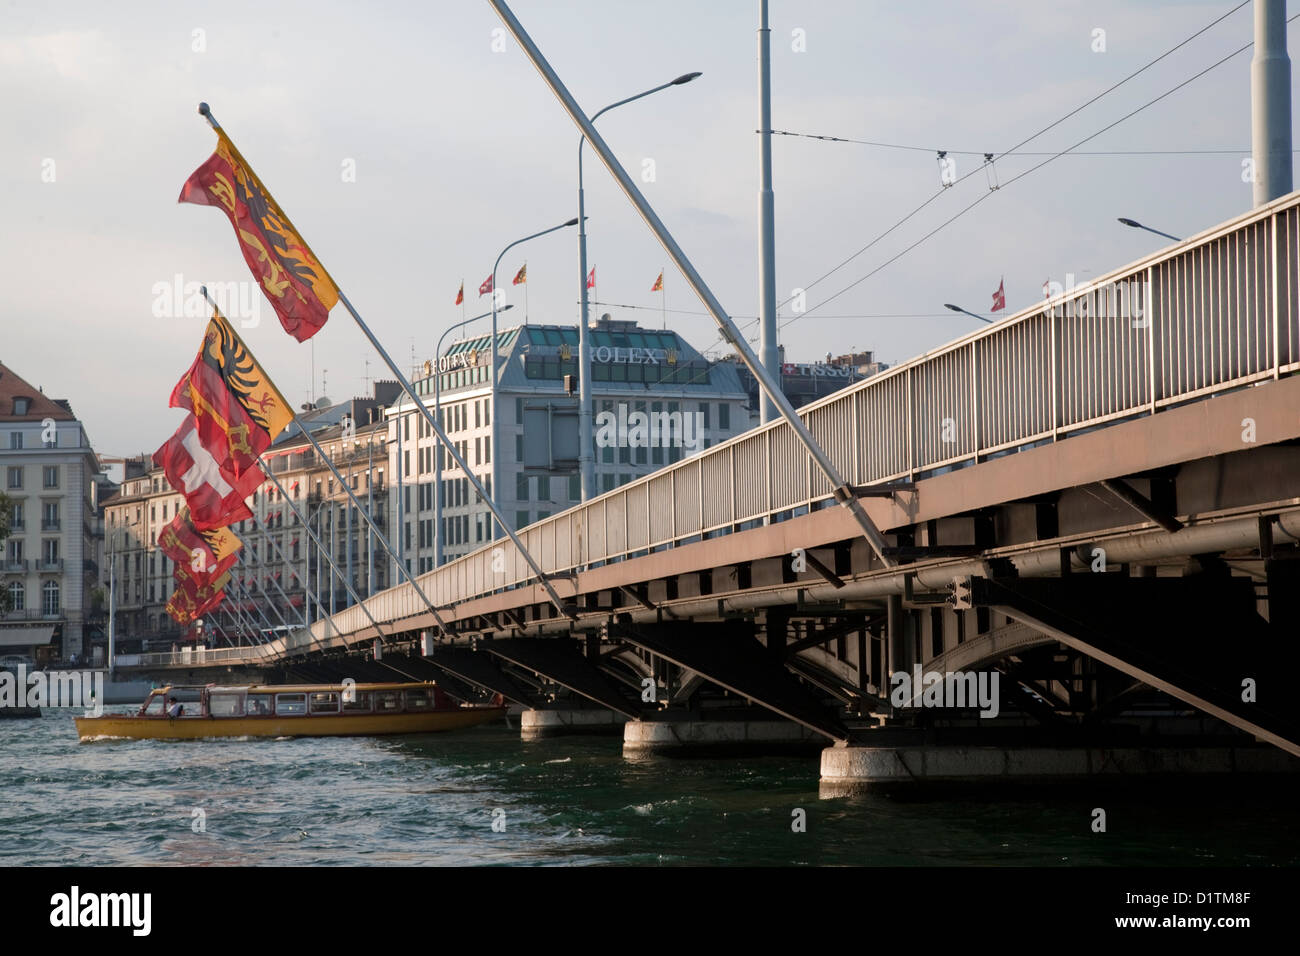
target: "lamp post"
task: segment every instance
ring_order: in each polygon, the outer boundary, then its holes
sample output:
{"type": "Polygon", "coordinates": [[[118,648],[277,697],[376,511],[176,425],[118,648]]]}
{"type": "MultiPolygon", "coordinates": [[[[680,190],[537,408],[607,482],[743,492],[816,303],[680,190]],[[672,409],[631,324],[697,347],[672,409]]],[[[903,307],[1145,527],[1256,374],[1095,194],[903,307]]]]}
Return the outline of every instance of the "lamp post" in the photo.
{"type": "Polygon", "coordinates": [[[968,315],[988,324],[993,324],[993,320],[984,317],[956,305],[945,303],[944,307],[952,311],[968,315]]]}
{"type": "MultiPolygon", "coordinates": [[[[435,567],[442,566],[443,560],[442,509],[443,505],[442,482],[442,450],[440,447],[435,458],[435,567]]],[[[441,422],[440,407],[440,384],[442,372],[439,364],[442,354],[442,343],[448,333],[494,313],[486,312],[455,323],[446,329],[439,338],[434,358],[435,394],[435,419],[441,422]]],[[[503,312],[513,308],[513,304],[507,304],[499,311],[503,312]]],[[[399,457],[398,467],[400,475],[403,464],[399,457]]],[[[496,411],[493,407],[494,422],[496,411]]]]}
{"type": "Polygon", "coordinates": [[[1126,226],[1150,232],[1176,242],[1182,241],[1177,237],[1161,231],[1146,226],[1134,220],[1128,218],[1120,217],[1117,221],[1126,226]]]}
{"type": "MultiPolygon", "coordinates": [[[[497,465],[500,457],[499,428],[499,410],[496,403],[497,389],[498,338],[497,331],[497,299],[495,279],[497,269],[501,260],[510,249],[525,242],[557,231],[563,228],[579,225],[582,220],[578,217],[549,228],[518,239],[504,247],[495,261],[491,275],[492,312],[490,366],[489,372],[491,389],[490,400],[492,419],[490,429],[492,457],[489,472],[491,479],[491,487],[486,489],[491,496],[500,496],[497,465]]],[[[497,536],[494,523],[490,522],[490,540],[494,540],[497,536]]]]}
{"type": "MultiPolygon", "coordinates": [[[[580,287],[580,309],[578,366],[579,388],[579,461],[582,500],[586,501],[596,495],[593,439],[592,400],[590,388],[590,346],[588,326],[587,262],[582,158],[586,137],[581,136],[578,153],[578,204],[580,287]]],[[[683,85],[702,75],[699,71],[677,77],[673,80],[604,107],[591,117],[591,123],[608,111],[673,86],[683,85]]]]}

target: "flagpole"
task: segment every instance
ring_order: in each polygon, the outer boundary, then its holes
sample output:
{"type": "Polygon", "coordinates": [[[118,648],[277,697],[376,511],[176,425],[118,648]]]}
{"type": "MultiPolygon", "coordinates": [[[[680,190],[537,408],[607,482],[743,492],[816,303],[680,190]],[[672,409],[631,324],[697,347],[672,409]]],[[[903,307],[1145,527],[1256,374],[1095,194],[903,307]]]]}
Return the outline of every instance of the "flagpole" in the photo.
{"type": "Polygon", "coordinates": [[[526,269],[527,260],[526,259],[524,264],[525,274],[525,278],[523,283],[525,286],[525,325],[529,325],[529,297],[528,284],[526,269]]]}
{"type": "Polygon", "coordinates": [[[660,287],[661,295],[661,328],[666,331],[666,283],[665,278],[666,268],[661,267],[660,287]]]}
{"type": "Polygon", "coordinates": [[[863,507],[852,485],[845,481],[837,467],[809,430],[768,370],[751,350],[724,308],[633,181],[598,131],[560,79],[504,0],[487,0],[572,120],[585,136],[621,189],[659,241],[715,321],[724,340],[731,344],[830,484],[835,500],[848,510],[883,566],[894,567],[897,561],[885,554],[888,544],[863,507]]]}
{"type": "MultiPolygon", "coordinates": [[[[371,515],[367,514],[349,485],[316,439],[304,425],[295,413],[292,420],[345,491],[351,503],[364,517],[385,550],[396,561],[397,554],[385,535],[378,529],[371,515]]],[[[413,587],[420,598],[433,615],[441,631],[446,634],[448,630],[438,611],[403,564],[399,566],[399,570],[413,587]]],[[[363,604],[352,585],[351,579],[346,579],[345,584],[349,595],[355,604],[363,604]]],[[[248,354],[252,354],[234,327],[230,326],[232,334],[248,354]]],[[[205,286],[200,290],[215,310],[217,306],[208,294],[205,286]]],[[[271,475],[272,479],[283,494],[283,488],[278,480],[271,475]]],[[[263,370],[267,383],[274,387],[269,376],[263,370]]],[[[396,373],[401,374],[390,361],[389,365],[396,373]]],[[[335,613],[332,600],[330,614],[335,613]]],[[[372,622],[378,629],[378,625],[371,617],[372,622]]],[[[269,462],[265,470],[270,472],[269,462]]],[[[265,461],[259,455],[259,462],[265,461]]],[[[352,544],[349,539],[349,551],[352,544]]],[[[333,555],[331,555],[331,564],[333,564],[333,555]]]]}
{"type": "MultiPolygon", "coordinates": [[[[558,611],[567,618],[576,619],[574,609],[562,601],[544,572],[512,528],[495,500],[487,493],[478,477],[448,438],[442,427],[420,399],[414,388],[321,262],[321,270],[338,293],[338,298],[362,332],[386,364],[452,458],[465,473],[475,490],[488,505],[497,521],[523,558],[558,611]]],[[[200,103],[199,110],[215,131],[221,131],[232,152],[246,172],[261,187],[260,181],[222,129],[206,103],[200,103]]],[[[268,204],[301,241],[304,249],[316,262],[320,261],[266,189],[261,188],[268,204]]],[[[497,368],[493,367],[490,372],[495,394],[497,368]]],[[[500,452],[499,443],[494,441],[494,464],[500,452]]],[[[494,336],[492,343],[493,355],[497,344],[494,336]]],[[[494,428],[498,417],[494,408],[494,428]]],[[[419,590],[408,574],[408,581],[419,590]]]]}
{"type": "MultiPolygon", "coordinates": [[[[382,639],[388,636],[371,614],[369,608],[359,599],[350,581],[343,578],[332,553],[327,551],[317,535],[313,532],[295,503],[286,494],[282,484],[270,469],[268,464],[263,457],[259,456],[257,461],[269,478],[276,486],[312,541],[318,549],[318,553],[323,553],[333,573],[331,577],[331,588],[335,577],[339,577],[355,603],[360,606],[382,639]]],[[[332,600],[328,617],[331,621],[334,612],[332,600]]],[[[343,636],[338,630],[335,624],[335,635],[343,636]]],[[[347,639],[343,637],[345,647],[349,645],[347,639]]],[[[326,464],[331,464],[326,458],[326,464]]]]}

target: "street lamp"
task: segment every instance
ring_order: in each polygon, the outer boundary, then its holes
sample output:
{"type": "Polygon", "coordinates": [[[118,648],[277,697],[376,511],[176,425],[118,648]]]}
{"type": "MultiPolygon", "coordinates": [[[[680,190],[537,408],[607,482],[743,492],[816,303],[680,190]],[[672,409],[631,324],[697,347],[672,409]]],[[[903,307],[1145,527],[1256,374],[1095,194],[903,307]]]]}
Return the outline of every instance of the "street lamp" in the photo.
{"type": "Polygon", "coordinates": [[[979,315],[954,304],[949,304],[945,303],[944,307],[952,311],[968,315],[988,324],[994,324],[992,320],[979,315]]]}
{"type": "MultiPolygon", "coordinates": [[[[435,567],[440,567],[443,562],[442,510],[443,506],[442,471],[443,449],[439,447],[435,460],[435,567]]],[[[486,312],[454,324],[446,329],[439,338],[434,356],[435,394],[435,421],[442,422],[440,410],[440,384],[442,372],[439,363],[442,353],[442,344],[447,334],[454,330],[489,316],[492,312],[486,312]]],[[[514,304],[507,304],[500,311],[504,312],[512,308],[514,304]]],[[[493,414],[495,422],[496,409],[493,401],[493,414]]],[[[399,460],[399,474],[403,463],[399,460]]],[[[493,293],[495,297],[495,283],[493,293]]]]}
{"type": "Polygon", "coordinates": [[[1117,221],[1126,226],[1147,231],[1169,239],[1176,242],[1183,241],[1177,237],[1161,231],[1146,226],[1134,220],[1128,218],[1120,217],[1117,221]]]}
{"type": "MultiPolygon", "coordinates": [[[[497,298],[495,279],[497,269],[501,260],[509,250],[525,242],[580,223],[580,218],[573,218],[563,223],[518,239],[506,246],[497,257],[491,275],[492,315],[490,373],[492,418],[490,435],[492,460],[489,472],[492,486],[488,491],[490,495],[500,496],[497,464],[500,457],[500,445],[498,440],[499,410],[496,403],[497,391],[497,371],[498,351],[497,318],[498,310],[496,306],[497,298]]],[[[496,536],[494,522],[489,522],[491,527],[490,540],[494,540],[496,536]]]]}
{"type": "MultiPolygon", "coordinates": [[[[582,500],[586,501],[596,495],[592,425],[592,398],[590,388],[590,346],[588,330],[587,262],[582,158],[586,137],[581,136],[578,154],[578,205],[579,227],[580,293],[580,311],[578,365],[579,389],[579,462],[582,500]]],[[[604,107],[591,117],[591,123],[608,111],[673,86],[685,85],[703,74],[697,71],[680,76],[673,80],[604,107]]]]}

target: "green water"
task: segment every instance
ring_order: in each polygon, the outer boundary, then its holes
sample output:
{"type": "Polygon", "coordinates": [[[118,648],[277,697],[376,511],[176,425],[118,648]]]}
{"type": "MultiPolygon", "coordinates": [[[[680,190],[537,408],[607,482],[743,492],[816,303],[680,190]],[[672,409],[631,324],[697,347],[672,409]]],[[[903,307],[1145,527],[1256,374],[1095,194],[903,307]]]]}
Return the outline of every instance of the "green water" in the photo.
{"type": "Polygon", "coordinates": [[[112,741],[78,744],[71,710],[59,710],[39,719],[0,722],[0,862],[48,865],[210,864],[843,865],[1293,865],[1300,862],[1300,837],[1294,824],[1295,787],[1248,780],[1215,785],[1185,779],[1171,786],[992,788],[924,797],[875,794],[822,798],[816,756],[625,760],[618,737],[573,737],[526,743],[503,725],[437,735],[365,739],[219,740],[192,742],[112,741]],[[1092,832],[1093,809],[1106,810],[1106,833],[1092,832]]]}

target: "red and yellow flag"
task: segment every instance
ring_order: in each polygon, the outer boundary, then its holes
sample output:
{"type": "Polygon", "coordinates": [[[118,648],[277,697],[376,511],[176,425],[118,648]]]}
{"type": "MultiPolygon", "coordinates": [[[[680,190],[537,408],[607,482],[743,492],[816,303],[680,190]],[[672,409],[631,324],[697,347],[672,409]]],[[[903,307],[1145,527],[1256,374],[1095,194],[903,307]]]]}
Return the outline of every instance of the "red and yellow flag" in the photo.
{"type": "Polygon", "coordinates": [[[218,207],[225,211],[234,227],[244,258],[286,331],[300,341],[306,341],[324,325],[330,310],[338,301],[338,290],[268,192],[222,130],[218,129],[216,152],[184,183],[178,201],[218,207]]]}
{"type": "Polygon", "coordinates": [[[243,520],[253,517],[244,500],[265,480],[265,474],[255,461],[241,476],[232,471],[229,452],[225,446],[208,444],[202,440],[196,418],[191,413],[170,439],[153,454],[153,463],[163,469],[170,485],[185,496],[194,527],[200,531],[227,526],[235,521],[243,520]]]}
{"type": "Polygon", "coordinates": [[[461,305],[464,301],[464,281],[462,280],[454,305],[461,305]]]}
{"type": "Polygon", "coordinates": [[[514,278],[512,284],[517,285],[526,283],[527,279],[526,272],[526,262],[518,272],[514,278]]]}
{"type": "Polygon", "coordinates": [[[199,531],[191,522],[189,509],[184,509],[164,528],[158,539],[159,549],[176,564],[177,568],[187,568],[195,580],[201,584],[215,580],[235,564],[242,542],[229,527],[199,531]]]}
{"type": "Polygon", "coordinates": [[[172,392],[170,406],[188,409],[194,413],[202,443],[209,448],[225,447],[230,461],[230,470],[238,477],[248,470],[294,417],[290,403],[279,392],[230,324],[218,311],[214,310],[199,355],[172,392]]]}
{"type": "Polygon", "coordinates": [[[652,287],[651,291],[663,291],[663,274],[662,270],[652,287]]]}

